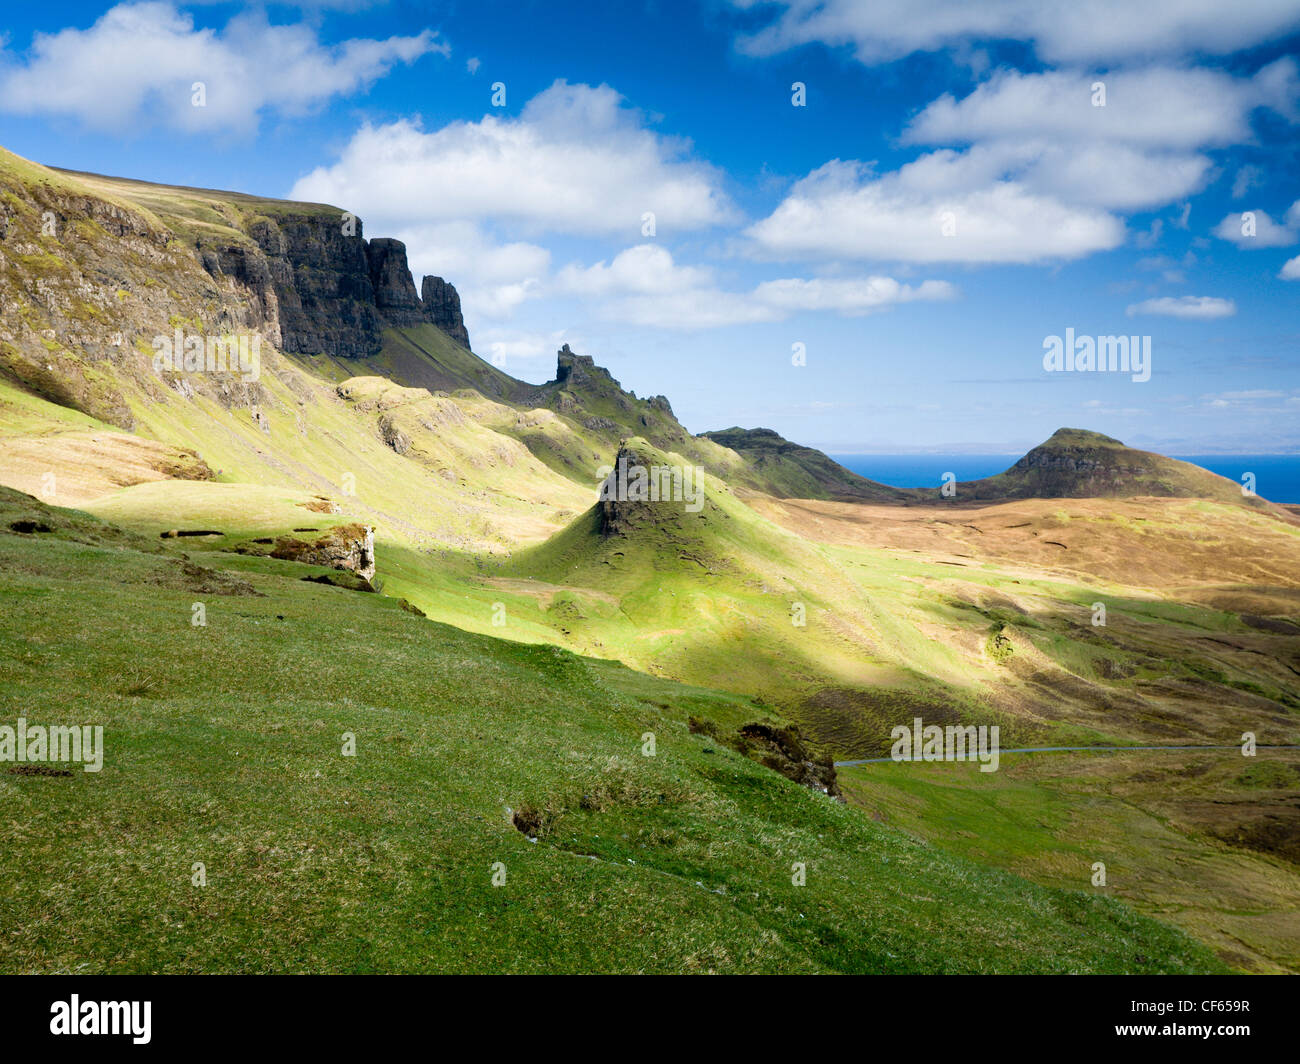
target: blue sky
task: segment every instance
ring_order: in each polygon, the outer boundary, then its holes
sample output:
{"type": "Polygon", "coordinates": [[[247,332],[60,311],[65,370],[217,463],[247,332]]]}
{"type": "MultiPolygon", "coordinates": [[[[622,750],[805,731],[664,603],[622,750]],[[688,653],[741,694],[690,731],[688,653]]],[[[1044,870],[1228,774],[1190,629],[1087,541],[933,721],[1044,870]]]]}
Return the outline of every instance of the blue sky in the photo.
{"type": "Polygon", "coordinates": [[[810,0],[606,3],[339,1],[313,4],[58,3],[10,9],[0,67],[0,144],[49,165],[334,203],[362,217],[368,235],[404,238],[416,274],[441,273],[460,288],[475,349],[526,380],[548,379],[560,343],[592,355],[638,394],[666,394],[689,429],[761,425],[831,451],[1021,450],[1065,425],[1097,429],[1133,444],[1176,453],[1300,451],[1300,0],[1238,0],[1226,17],[1201,0],[1079,0],[1075,3],[810,0]],[[1042,361],[1046,337],[1150,336],[1150,380],[1119,372],[1047,372],[1042,361]]]}

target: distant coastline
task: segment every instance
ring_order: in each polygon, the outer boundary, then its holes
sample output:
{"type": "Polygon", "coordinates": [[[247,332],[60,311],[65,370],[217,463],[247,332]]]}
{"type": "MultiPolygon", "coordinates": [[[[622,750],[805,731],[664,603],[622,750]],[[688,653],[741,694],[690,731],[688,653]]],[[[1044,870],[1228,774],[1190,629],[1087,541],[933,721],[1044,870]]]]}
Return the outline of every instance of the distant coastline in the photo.
{"type": "MultiPolygon", "coordinates": [[[[851,471],[874,481],[901,488],[938,487],[945,472],[955,473],[959,482],[980,479],[1004,471],[1017,460],[1019,454],[858,454],[830,453],[829,457],[851,471]]],[[[1191,455],[1175,454],[1168,456],[1192,463],[1236,482],[1247,472],[1255,473],[1257,494],[1276,503],[1300,503],[1300,455],[1290,454],[1220,455],[1191,455]]]]}

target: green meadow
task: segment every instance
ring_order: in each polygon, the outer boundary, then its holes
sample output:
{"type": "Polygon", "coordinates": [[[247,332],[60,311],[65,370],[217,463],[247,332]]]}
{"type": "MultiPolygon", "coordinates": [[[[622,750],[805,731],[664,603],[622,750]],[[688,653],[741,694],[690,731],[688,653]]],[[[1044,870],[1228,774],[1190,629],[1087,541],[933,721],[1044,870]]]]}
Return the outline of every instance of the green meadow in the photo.
{"type": "Polygon", "coordinates": [[[1048,888],[949,851],[788,780],[686,725],[692,715],[729,729],[766,713],[743,698],[657,679],[608,662],[460,631],[405,611],[394,598],[305,583],[291,564],[205,552],[187,561],[178,550],[6,490],[0,493],[0,627],[5,717],[105,727],[104,770],[60,776],[0,774],[0,968],[16,972],[411,971],[1158,972],[1222,970],[1209,949],[1096,890],[1048,888]],[[206,626],[192,624],[194,602],[205,603],[206,626]]]}

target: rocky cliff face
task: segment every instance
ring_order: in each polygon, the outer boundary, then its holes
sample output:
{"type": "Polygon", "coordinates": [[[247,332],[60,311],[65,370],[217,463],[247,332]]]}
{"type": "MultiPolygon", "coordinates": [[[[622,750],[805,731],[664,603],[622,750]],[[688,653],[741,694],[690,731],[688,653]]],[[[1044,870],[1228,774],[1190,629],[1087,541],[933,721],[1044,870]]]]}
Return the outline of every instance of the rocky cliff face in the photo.
{"type": "Polygon", "coordinates": [[[273,337],[278,327],[280,349],[286,353],[323,354],[354,359],[377,353],[386,322],[377,303],[371,277],[368,249],[358,220],[355,235],[347,235],[337,218],[327,215],[286,215],[278,219],[259,218],[246,229],[256,247],[232,241],[202,250],[204,266],[213,277],[228,276],[247,289],[273,337]]]}
{"type": "Polygon", "coordinates": [[[615,390],[620,388],[618,381],[614,380],[605,368],[595,365],[594,360],[591,356],[584,356],[573,353],[566,342],[557,354],[557,370],[555,382],[566,388],[578,387],[591,384],[595,381],[611,384],[615,390]]]}
{"type": "Polygon", "coordinates": [[[425,318],[468,349],[470,345],[467,329],[464,324],[461,308],[460,298],[455,288],[441,277],[425,276],[422,283],[421,297],[425,318]]]}
{"type": "Polygon", "coordinates": [[[246,229],[257,247],[231,241],[200,247],[203,264],[213,277],[228,276],[247,289],[264,325],[279,332],[279,349],[287,353],[322,354],[343,358],[365,358],[381,350],[383,329],[432,322],[468,348],[469,342],[455,288],[440,277],[424,278],[425,300],[416,291],[403,242],[389,238],[364,239],[360,220],[353,220],[348,234],[338,217],[327,214],[289,214],[276,219],[259,218],[246,229]]]}
{"type": "Polygon", "coordinates": [[[375,305],[386,322],[392,326],[400,327],[421,324],[425,319],[422,304],[414,284],[407,260],[405,245],[400,241],[390,238],[376,238],[368,241],[366,256],[375,305]]]}
{"type": "Polygon", "coordinates": [[[365,240],[360,221],[329,206],[260,199],[235,193],[139,184],[128,180],[47,169],[0,149],[0,376],[28,391],[128,431],[135,430],[137,402],[162,403],[173,390],[188,400],[200,395],[228,410],[242,409],[266,431],[269,394],[256,373],[196,372],[175,376],[157,367],[159,336],[171,343],[236,337],[262,343],[262,359],[271,367],[279,352],[360,359],[380,352],[385,328],[433,323],[464,344],[468,341],[455,288],[440,278],[429,278],[427,306],[417,293],[400,240],[365,240]]]}

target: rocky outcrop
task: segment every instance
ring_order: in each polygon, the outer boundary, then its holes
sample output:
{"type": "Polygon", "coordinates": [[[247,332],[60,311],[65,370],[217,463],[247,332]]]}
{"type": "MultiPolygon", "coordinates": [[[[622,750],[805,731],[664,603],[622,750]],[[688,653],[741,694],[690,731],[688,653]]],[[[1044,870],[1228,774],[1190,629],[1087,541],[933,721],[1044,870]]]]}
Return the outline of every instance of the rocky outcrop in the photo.
{"type": "Polygon", "coordinates": [[[455,288],[441,277],[425,276],[422,283],[421,296],[425,318],[466,348],[470,347],[469,336],[463,320],[460,298],[455,288]]]}
{"type": "Polygon", "coordinates": [[[579,355],[572,352],[569,346],[566,342],[557,354],[557,371],[555,383],[567,388],[580,387],[596,381],[609,382],[619,388],[618,382],[613,379],[606,369],[596,366],[592,357],[579,355]]]}
{"type": "Polygon", "coordinates": [[[405,245],[400,241],[390,238],[376,238],[369,241],[366,252],[370,280],[377,309],[388,324],[397,327],[417,325],[425,320],[423,308],[408,265],[405,245]]]}
{"type": "Polygon", "coordinates": [[[742,725],[736,732],[729,732],[707,718],[692,716],[688,718],[688,729],[692,734],[703,735],[730,747],[801,785],[820,792],[840,802],[844,801],[838,781],[836,768],[829,752],[810,748],[795,724],[783,726],[765,722],[753,722],[742,725]]]}
{"type": "Polygon", "coordinates": [[[802,785],[836,798],[841,794],[833,761],[826,751],[812,752],[803,741],[797,725],[792,724],[782,727],[762,722],[753,722],[742,726],[739,731],[743,746],[750,747],[745,752],[773,770],[802,785]]]}
{"type": "Polygon", "coordinates": [[[278,346],[283,352],[344,358],[365,358],[380,352],[384,328],[415,326],[429,321],[469,347],[457,290],[441,278],[425,277],[425,300],[416,291],[404,243],[393,238],[364,239],[361,220],[339,214],[303,211],[300,215],[288,211],[276,218],[258,218],[246,227],[253,244],[232,241],[199,243],[198,251],[204,267],[213,278],[231,278],[248,291],[256,322],[278,336],[278,346]]]}
{"type": "Polygon", "coordinates": [[[400,455],[406,455],[410,449],[412,440],[396,425],[390,415],[384,414],[379,417],[378,425],[380,436],[384,443],[400,455]]]}
{"type": "Polygon", "coordinates": [[[350,571],[368,581],[374,577],[376,570],[374,548],[374,527],[355,524],[334,527],[311,544],[289,536],[278,537],[270,556],[274,558],[350,571]]]}
{"type": "Polygon", "coordinates": [[[375,304],[361,224],[357,219],[354,234],[345,233],[339,218],[329,216],[287,217],[278,224],[284,239],[283,258],[272,260],[277,294],[280,299],[282,351],[307,354],[323,353],[346,358],[364,357],[378,352],[385,323],[375,304]]]}

